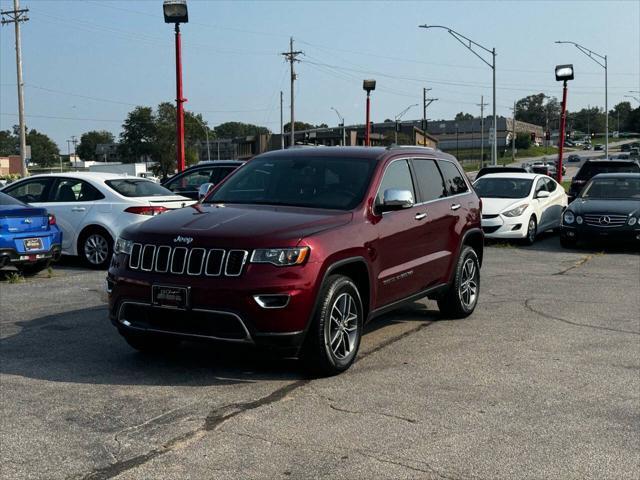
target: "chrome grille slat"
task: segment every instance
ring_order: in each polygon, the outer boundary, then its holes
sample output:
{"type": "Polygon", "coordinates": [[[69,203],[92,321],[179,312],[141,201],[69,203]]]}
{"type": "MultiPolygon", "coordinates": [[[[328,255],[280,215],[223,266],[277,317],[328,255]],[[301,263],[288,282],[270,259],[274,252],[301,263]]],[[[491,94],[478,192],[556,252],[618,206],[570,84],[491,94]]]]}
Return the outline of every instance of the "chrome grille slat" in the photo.
{"type": "Polygon", "coordinates": [[[602,214],[584,214],[584,220],[587,225],[599,227],[604,228],[611,228],[625,226],[629,218],[625,215],[613,214],[600,213],[602,214]],[[608,222],[603,223],[601,220],[604,217],[608,217],[608,222]]]}
{"type": "Polygon", "coordinates": [[[245,250],[234,249],[227,251],[223,249],[207,249],[199,247],[193,248],[148,244],[135,243],[132,247],[129,263],[129,269],[134,270],[151,271],[159,273],[183,274],[193,276],[205,275],[212,277],[224,275],[230,277],[236,277],[240,276],[249,256],[249,252],[245,250]]]}

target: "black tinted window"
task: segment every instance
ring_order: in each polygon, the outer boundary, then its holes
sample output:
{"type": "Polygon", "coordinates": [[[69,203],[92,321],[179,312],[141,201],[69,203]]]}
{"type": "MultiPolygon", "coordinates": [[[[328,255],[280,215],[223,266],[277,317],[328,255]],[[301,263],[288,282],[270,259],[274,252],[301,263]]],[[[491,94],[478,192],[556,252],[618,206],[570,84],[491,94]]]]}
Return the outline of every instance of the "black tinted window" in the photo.
{"type": "Polygon", "coordinates": [[[585,163],[575,177],[581,180],[589,180],[594,176],[601,173],[635,173],[640,172],[640,166],[634,162],[616,163],[612,162],[607,164],[603,163],[593,164],[595,163],[585,163]]]}
{"type": "Polygon", "coordinates": [[[391,189],[408,190],[412,193],[415,202],[416,197],[407,160],[398,160],[393,162],[387,167],[380,185],[376,199],[376,205],[382,205],[385,190],[391,189]]]}
{"type": "Polygon", "coordinates": [[[446,190],[449,195],[454,195],[463,193],[469,190],[466,183],[458,169],[452,162],[446,161],[437,161],[444,177],[446,190]]]}
{"type": "Polygon", "coordinates": [[[415,159],[412,161],[416,177],[416,182],[421,194],[421,201],[424,202],[440,198],[446,196],[443,180],[441,175],[434,160],[420,159],[415,159]]]}
{"type": "Polygon", "coordinates": [[[581,194],[581,198],[616,199],[640,199],[640,178],[595,178],[584,189],[581,194]]]}
{"type": "Polygon", "coordinates": [[[231,203],[298,206],[316,208],[348,210],[357,206],[361,201],[368,186],[375,163],[366,159],[344,157],[340,158],[311,157],[302,155],[298,157],[287,155],[278,158],[274,156],[253,159],[208,197],[206,203],[231,203]]]}
{"type": "Polygon", "coordinates": [[[46,202],[48,198],[48,193],[52,178],[41,178],[17,183],[10,186],[3,192],[23,202],[28,203],[46,202]]]}
{"type": "Polygon", "coordinates": [[[213,168],[205,168],[201,169],[196,169],[192,171],[171,180],[165,186],[172,191],[177,193],[184,192],[196,192],[201,185],[212,181],[211,177],[212,177],[213,168]]]}
{"type": "Polygon", "coordinates": [[[53,189],[53,191],[50,197],[52,202],[78,202],[99,200],[105,197],[96,189],[96,188],[84,181],[77,179],[59,179],[53,189]]]}
{"type": "Polygon", "coordinates": [[[236,167],[219,167],[214,169],[211,179],[212,182],[216,184],[223,180],[223,179],[236,169],[236,167]]]}
{"type": "Polygon", "coordinates": [[[555,191],[557,187],[557,183],[553,180],[549,178],[548,178],[546,179],[545,180],[547,185],[547,189],[549,192],[553,192],[555,191]]]}

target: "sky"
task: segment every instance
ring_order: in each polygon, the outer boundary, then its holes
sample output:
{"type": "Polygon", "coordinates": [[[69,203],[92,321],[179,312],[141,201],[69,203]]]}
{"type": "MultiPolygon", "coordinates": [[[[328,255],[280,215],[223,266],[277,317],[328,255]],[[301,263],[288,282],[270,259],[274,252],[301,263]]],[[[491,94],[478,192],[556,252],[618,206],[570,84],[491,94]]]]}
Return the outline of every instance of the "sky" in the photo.
{"type": "MultiPolygon", "coordinates": [[[[393,118],[410,105],[422,103],[422,87],[432,88],[428,96],[439,99],[429,106],[428,119],[449,119],[462,110],[479,116],[481,95],[486,103],[485,116],[491,113],[492,91],[492,70],[443,29],[418,29],[419,24],[444,25],[497,52],[497,115],[509,116],[514,100],[540,92],[561,98],[561,84],[554,80],[554,65],[573,62],[576,79],[569,84],[568,109],[574,111],[590,105],[604,108],[604,70],[572,45],[555,45],[554,40],[571,40],[608,57],[609,109],[621,101],[637,102],[624,96],[640,89],[640,1],[530,1],[358,2],[340,1],[253,2],[188,0],[189,23],[182,25],[184,88],[187,109],[201,114],[211,127],[229,120],[263,125],[279,133],[279,91],[285,92],[285,123],[289,118],[289,68],[281,53],[288,49],[290,36],[294,38],[294,49],[304,51],[296,68],[298,76],[295,87],[296,120],[317,124],[337,125],[336,108],[349,124],[364,123],[365,94],[362,89],[363,78],[376,78],[378,87],[372,94],[372,121],[393,118]]],[[[68,139],[93,129],[108,130],[118,136],[127,113],[137,105],[152,106],[175,99],[175,56],[172,25],[164,24],[161,0],[129,1],[95,1],[21,0],[21,7],[29,8],[29,21],[21,25],[27,126],[49,134],[66,154],[68,139]]],[[[0,131],[18,123],[15,56],[13,25],[0,28],[0,131]]],[[[421,118],[421,107],[413,106],[403,119],[421,118]]],[[[13,0],[0,0],[2,10],[13,9],[13,0]]]]}

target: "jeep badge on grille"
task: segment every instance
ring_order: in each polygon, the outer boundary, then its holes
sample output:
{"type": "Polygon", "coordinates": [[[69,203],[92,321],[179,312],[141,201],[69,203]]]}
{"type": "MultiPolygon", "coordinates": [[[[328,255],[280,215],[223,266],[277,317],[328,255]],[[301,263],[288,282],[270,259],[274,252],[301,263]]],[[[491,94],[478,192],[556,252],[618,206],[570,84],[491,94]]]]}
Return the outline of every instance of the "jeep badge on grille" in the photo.
{"type": "Polygon", "coordinates": [[[193,238],[191,237],[184,237],[180,235],[173,239],[174,244],[175,243],[183,243],[187,245],[191,244],[193,242],[193,238]]]}

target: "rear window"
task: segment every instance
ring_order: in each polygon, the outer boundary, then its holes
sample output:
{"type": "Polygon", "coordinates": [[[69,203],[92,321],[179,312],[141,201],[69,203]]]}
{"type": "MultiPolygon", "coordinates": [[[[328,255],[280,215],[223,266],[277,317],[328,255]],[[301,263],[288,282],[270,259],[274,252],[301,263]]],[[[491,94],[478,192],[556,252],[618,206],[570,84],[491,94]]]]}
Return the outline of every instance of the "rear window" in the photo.
{"type": "Polygon", "coordinates": [[[468,191],[468,187],[459,170],[452,162],[439,160],[438,164],[444,178],[446,191],[450,195],[455,195],[464,193],[468,191]]]}
{"type": "Polygon", "coordinates": [[[141,179],[135,179],[122,179],[110,180],[104,181],[107,185],[118,193],[124,196],[129,197],[165,196],[170,195],[175,195],[173,192],[152,181],[141,179]]]}
{"type": "Polygon", "coordinates": [[[584,180],[588,180],[594,176],[601,173],[635,173],[640,172],[640,167],[635,163],[630,162],[620,163],[606,162],[608,163],[598,163],[600,164],[587,163],[580,169],[576,176],[577,179],[584,180]]]}
{"type": "Polygon", "coordinates": [[[18,200],[13,198],[10,196],[0,192],[0,205],[4,206],[9,205],[23,205],[24,207],[24,203],[18,200]]]}

